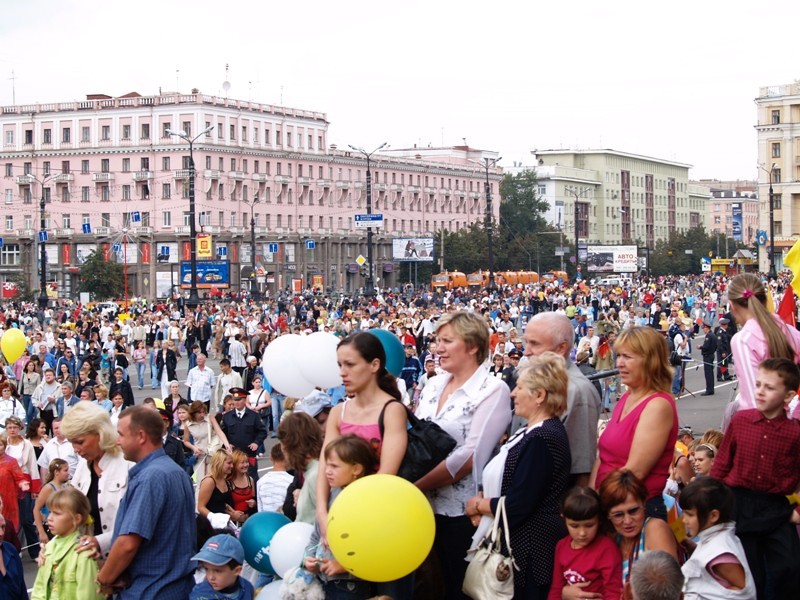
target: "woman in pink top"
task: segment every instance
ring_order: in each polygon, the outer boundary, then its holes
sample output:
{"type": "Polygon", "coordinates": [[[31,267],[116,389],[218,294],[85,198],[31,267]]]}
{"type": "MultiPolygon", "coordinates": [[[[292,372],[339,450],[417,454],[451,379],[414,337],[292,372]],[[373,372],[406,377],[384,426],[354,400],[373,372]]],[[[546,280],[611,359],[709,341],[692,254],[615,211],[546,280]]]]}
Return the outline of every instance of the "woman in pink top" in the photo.
{"type": "Polygon", "coordinates": [[[598,440],[598,456],[589,483],[597,490],[608,474],[617,469],[627,469],[643,482],[647,490],[646,513],[666,520],[666,508],[661,494],[668,476],[677,434],[678,421],[676,407],[670,391],[673,373],[669,365],[665,339],[650,327],[635,327],[622,332],[615,343],[620,378],[628,390],[616,405],[608,425],[598,440]]]}
{"type": "Polygon", "coordinates": [[[728,287],[728,294],[731,311],[737,323],[743,325],[738,333],[731,339],[731,349],[734,361],[733,365],[739,386],[738,405],[734,404],[731,411],[727,411],[725,426],[736,409],[748,409],[755,408],[755,384],[759,366],[765,359],[783,357],[797,363],[800,356],[800,332],[788,325],[766,308],[767,292],[759,277],[749,273],[744,273],[733,278],[728,287]]]}

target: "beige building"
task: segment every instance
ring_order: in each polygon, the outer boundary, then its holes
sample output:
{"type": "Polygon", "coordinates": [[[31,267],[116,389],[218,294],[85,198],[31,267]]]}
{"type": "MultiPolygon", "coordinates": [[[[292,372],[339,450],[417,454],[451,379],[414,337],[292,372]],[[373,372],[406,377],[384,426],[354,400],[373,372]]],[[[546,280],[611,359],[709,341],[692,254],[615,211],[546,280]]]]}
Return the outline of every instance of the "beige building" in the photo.
{"type": "Polygon", "coordinates": [[[703,224],[702,217],[710,192],[708,187],[688,183],[690,165],[676,162],[607,149],[597,150],[533,150],[539,182],[539,192],[548,202],[550,209],[547,219],[555,227],[563,227],[570,240],[574,240],[575,224],[577,219],[579,238],[590,244],[617,244],[638,241],[640,247],[653,248],[657,240],[668,238],[670,232],[681,232],[703,224]]]}
{"type": "Polygon", "coordinates": [[[760,228],[759,221],[759,204],[756,181],[746,180],[725,181],[717,180],[700,180],[695,184],[703,186],[711,191],[711,197],[708,202],[705,214],[705,227],[711,236],[719,234],[751,246],[756,244],[757,233],[760,228]]]}
{"type": "MultiPolygon", "coordinates": [[[[789,84],[759,88],[759,95],[755,100],[757,108],[758,162],[758,196],[760,200],[760,221],[759,228],[769,233],[770,227],[769,194],[770,180],[773,186],[775,261],[776,270],[782,270],[782,256],[800,237],[800,80],[789,84]]],[[[769,271],[768,244],[759,252],[759,268],[763,271],[769,271]]]]}

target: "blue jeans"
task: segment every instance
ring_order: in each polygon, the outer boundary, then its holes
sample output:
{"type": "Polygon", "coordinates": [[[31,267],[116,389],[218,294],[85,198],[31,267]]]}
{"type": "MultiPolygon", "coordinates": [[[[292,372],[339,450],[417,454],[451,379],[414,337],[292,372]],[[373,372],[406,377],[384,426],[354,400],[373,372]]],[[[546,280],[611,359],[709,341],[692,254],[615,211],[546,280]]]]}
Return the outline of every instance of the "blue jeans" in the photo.
{"type": "Polygon", "coordinates": [[[157,368],[154,363],[151,366],[151,387],[152,389],[156,389],[160,386],[160,382],[158,381],[157,372],[157,368]]]}
{"type": "Polygon", "coordinates": [[[679,393],[681,388],[682,370],[682,365],[674,366],[675,373],[673,378],[672,389],[672,394],[676,397],[679,393]]]}
{"type": "Polygon", "coordinates": [[[272,393],[272,409],[273,417],[274,429],[276,432],[280,423],[281,416],[284,411],[283,407],[285,396],[274,391],[272,393]]]}
{"type": "Polygon", "coordinates": [[[140,389],[144,387],[144,383],[145,363],[141,362],[136,364],[135,362],[137,371],[138,379],[138,386],[140,389]]]}
{"type": "Polygon", "coordinates": [[[189,360],[188,368],[189,370],[195,367],[197,363],[197,356],[193,351],[189,350],[188,353],[188,362],[189,360]]]}
{"type": "Polygon", "coordinates": [[[33,508],[35,503],[30,492],[26,492],[18,501],[18,505],[20,522],[20,529],[25,533],[25,545],[29,546],[28,551],[31,558],[36,560],[40,550],[38,533],[34,523],[33,514],[33,508]]]}
{"type": "Polygon", "coordinates": [[[23,394],[22,399],[23,404],[25,408],[26,414],[26,423],[30,424],[32,419],[36,418],[37,413],[37,409],[32,401],[32,396],[29,394],[23,394]]]}

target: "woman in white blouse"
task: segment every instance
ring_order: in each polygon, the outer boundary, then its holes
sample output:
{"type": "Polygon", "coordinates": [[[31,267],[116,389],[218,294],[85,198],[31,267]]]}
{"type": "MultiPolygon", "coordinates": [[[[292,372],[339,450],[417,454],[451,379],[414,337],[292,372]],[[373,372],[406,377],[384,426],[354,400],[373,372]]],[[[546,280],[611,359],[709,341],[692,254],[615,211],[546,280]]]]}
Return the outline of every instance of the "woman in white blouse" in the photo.
{"type": "Polygon", "coordinates": [[[484,319],[464,311],[458,311],[441,318],[436,329],[437,349],[443,374],[430,380],[422,392],[416,414],[419,418],[433,420],[457,441],[456,449],[441,463],[415,484],[426,492],[432,504],[436,520],[436,533],[434,548],[440,561],[447,599],[465,598],[461,590],[467,563],[464,559],[475,530],[465,512],[467,500],[478,493],[480,480],[473,474],[481,474],[511,420],[509,387],[501,380],[491,376],[484,364],[489,353],[489,331],[484,319]]]}

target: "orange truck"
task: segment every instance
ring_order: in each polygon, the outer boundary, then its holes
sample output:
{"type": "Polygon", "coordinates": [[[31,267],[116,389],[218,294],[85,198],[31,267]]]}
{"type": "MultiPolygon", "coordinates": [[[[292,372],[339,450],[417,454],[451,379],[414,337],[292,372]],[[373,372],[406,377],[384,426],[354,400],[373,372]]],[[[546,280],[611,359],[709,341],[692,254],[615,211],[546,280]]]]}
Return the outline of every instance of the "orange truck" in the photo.
{"type": "Polygon", "coordinates": [[[434,291],[439,292],[446,290],[451,290],[460,287],[467,287],[467,277],[463,272],[455,271],[451,271],[432,275],[432,287],[434,291]]]}

